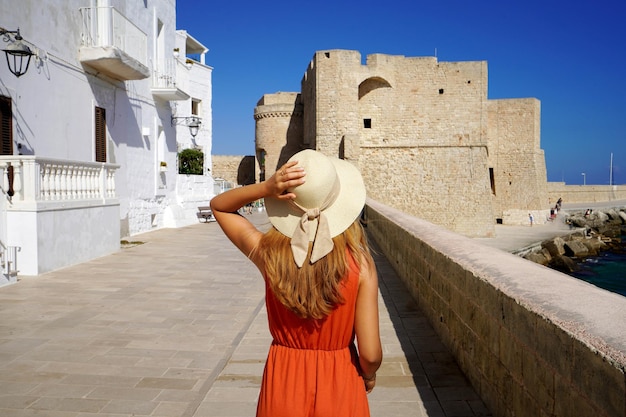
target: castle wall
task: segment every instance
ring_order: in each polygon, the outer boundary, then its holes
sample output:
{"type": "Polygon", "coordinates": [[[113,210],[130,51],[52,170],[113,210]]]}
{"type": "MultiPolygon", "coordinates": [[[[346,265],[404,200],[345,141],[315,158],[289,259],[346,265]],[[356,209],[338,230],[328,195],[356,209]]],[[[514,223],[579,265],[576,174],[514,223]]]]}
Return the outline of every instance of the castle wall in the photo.
{"type": "Polygon", "coordinates": [[[552,207],[558,199],[562,198],[564,203],[584,203],[603,202],[619,200],[626,200],[626,185],[567,185],[562,182],[550,182],[547,184],[549,201],[552,207]]]}
{"type": "Polygon", "coordinates": [[[488,125],[489,151],[489,167],[493,168],[494,196],[494,210],[496,218],[504,218],[507,210],[512,208],[520,210],[537,210],[545,208],[549,205],[547,189],[547,176],[544,153],[540,148],[540,102],[535,99],[508,99],[504,100],[489,100],[488,105],[489,121],[488,125]]]}
{"type": "Polygon", "coordinates": [[[302,84],[302,99],[306,116],[304,120],[304,142],[313,148],[327,155],[338,156],[341,140],[344,135],[358,133],[360,124],[358,116],[358,90],[360,66],[360,54],[355,51],[345,51],[333,50],[316,52],[307,72],[307,76],[302,84]]]}
{"type": "Polygon", "coordinates": [[[379,201],[383,201],[390,206],[407,213],[443,226],[467,236],[494,236],[495,230],[490,201],[485,204],[484,196],[491,192],[484,173],[487,169],[486,162],[486,151],[484,147],[462,147],[457,148],[423,147],[391,148],[369,147],[363,148],[359,162],[369,197],[379,201]]]}

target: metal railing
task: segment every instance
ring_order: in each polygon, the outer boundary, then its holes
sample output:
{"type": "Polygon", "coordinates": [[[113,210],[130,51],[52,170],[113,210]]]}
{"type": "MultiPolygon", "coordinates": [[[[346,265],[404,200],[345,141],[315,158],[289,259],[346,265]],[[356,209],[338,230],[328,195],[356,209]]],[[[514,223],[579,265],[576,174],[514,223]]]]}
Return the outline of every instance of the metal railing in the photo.
{"type": "Polygon", "coordinates": [[[117,48],[138,61],[147,66],[147,35],[142,31],[132,22],[113,7],[81,7],[80,11],[82,18],[83,27],[81,37],[82,45],[88,47],[103,47],[112,46],[117,48]]]}
{"type": "Polygon", "coordinates": [[[168,59],[161,62],[154,66],[152,81],[152,86],[155,88],[176,88],[176,68],[178,63],[176,59],[168,59]]]}
{"type": "Polygon", "coordinates": [[[22,248],[15,246],[5,246],[0,243],[0,266],[4,275],[8,278],[12,277],[17,275],[18,271],[17,262],[17,254],[22,248]]]}

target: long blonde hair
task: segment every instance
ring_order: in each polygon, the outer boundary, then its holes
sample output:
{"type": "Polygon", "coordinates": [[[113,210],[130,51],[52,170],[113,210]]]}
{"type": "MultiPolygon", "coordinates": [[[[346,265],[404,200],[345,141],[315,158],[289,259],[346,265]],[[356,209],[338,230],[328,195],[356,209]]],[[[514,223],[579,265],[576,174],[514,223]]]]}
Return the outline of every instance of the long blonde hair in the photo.
{"type": "Polygon", "coordinates": [[[353,257],[360,270],[362,262],[367,262],[369,267],[374,267],[366,236],[358,218],[349,228],[339,235],[333,238],[334,248],[328,255],[313,264],[309,262],[311,251],[311,243],[305,264],[299,269],[293,259],[290,243],[290,238],[272,228],[263,236],[257,249],[253,255],[259,258],[264,265],[267,280],[271,289],[279,301],[287,308],[300,317],[318,319],[326,317],[338,305],[344,302],[341,292],[341,281],[347,277],[349,268],[349,256],[353,257]]]}

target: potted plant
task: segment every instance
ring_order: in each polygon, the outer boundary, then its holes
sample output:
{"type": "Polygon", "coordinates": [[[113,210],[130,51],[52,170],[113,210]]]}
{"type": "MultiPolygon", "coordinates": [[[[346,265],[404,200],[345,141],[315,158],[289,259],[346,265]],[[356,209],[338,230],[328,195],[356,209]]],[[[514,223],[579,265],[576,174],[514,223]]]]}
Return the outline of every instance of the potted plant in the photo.
{"type": "Polygon", "coordinates": [[[165,161],[161,161],[159,166],[160,172],[166,172],[167,170],[167,163],[165,161]]]}
{"type": "Polygon", "coordinates": [[[195,149],[186,149],[179,152],[178,157],[178,162],[179,174],[196,175],[203,175],[204,154],[201,150],[195,149]]]}

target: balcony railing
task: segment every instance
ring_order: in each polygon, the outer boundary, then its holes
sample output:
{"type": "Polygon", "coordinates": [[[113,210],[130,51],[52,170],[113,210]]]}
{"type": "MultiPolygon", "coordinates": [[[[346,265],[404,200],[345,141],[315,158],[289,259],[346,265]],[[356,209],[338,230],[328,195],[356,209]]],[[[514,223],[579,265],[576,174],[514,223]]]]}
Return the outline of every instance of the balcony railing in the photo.
{"type": "Polygon", "coordinates": [[[191,97],[185,92],[180,79],[177,76],[177,68],[183,64],[177,60],[178,59],[167,59],[157,63],[153,71],[152,82],[152,94],[167,100],[186,100],[191,97]]]}
{"type": "MultiPolygon", "coordinates": [[[[5,246],[0,242],[0,268],[5,277],[9,282],[13,282],[13,278],[17,275],[18,271],[17,260],[17,254],[20,250],[20,247],[12,246],[5,246]]],[[[0,280],[0,285],[4,284],[2,280],[0,280]]]]}
{"type": "Polygon", "coordinates": [[[155,68],[153,72],[153,78],[152,83],[153,87],[160,88],[176,88],[176,69],[177,61],[174,59],[168,59],[158,64],[158,68],[155,68]]]}
{"type": "Polygon", "coordinates": [[[0,170],[2,174],[2,190],[9,200],[8,210],[45,210],[57,207],[61,208],[88,206],[103,204],[116,199],[115,173],[119,165],[95,162],[83,162],[31,156],[0,156],[0,170]],[[12,175],[7,174],[12,170],[12,175]],[[11,184],[9,177],[13,179],[11,184]]]}
{"type": "Polygon", "coordinates": [[[119,79],[139,79],[146,78],[150,75],[147,65],[147,35],[123,15],[113,7],[84,7],[80,8],[83,26],[81,37],[82,48],[81,46],[80,57],[81,61],[100,70],[107,71],[113,76],[119,79]]]}

